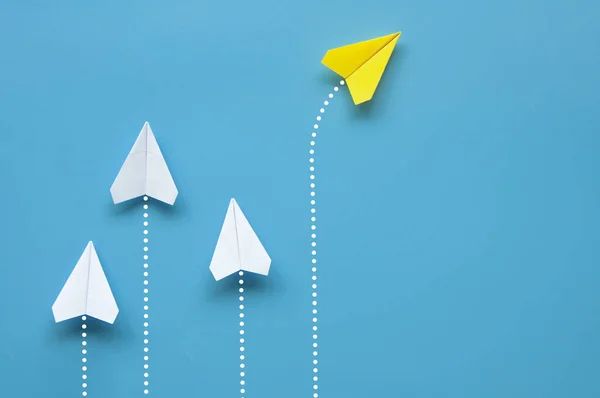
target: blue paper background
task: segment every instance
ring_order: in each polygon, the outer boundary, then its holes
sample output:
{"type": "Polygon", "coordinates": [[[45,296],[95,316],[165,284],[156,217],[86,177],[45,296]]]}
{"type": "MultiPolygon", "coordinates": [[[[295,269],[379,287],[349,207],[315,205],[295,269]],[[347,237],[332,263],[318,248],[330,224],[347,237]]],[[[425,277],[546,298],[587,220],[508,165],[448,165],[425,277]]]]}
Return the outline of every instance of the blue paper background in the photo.
{"type": "Polygon", "coordinates": [[[0,259],[0,397],[81,397],[79,321],[54,324],[50,307],[89,239],[94,241],[121,310],[114,326],[90,325],[88,397],[142,397],[142,203],[113,206],[108,190],[145,120],[149,120],[181,192],[174,208],[151,203],[150,221],[150,395],[158,397],[199,396],[239,397],[238,316],[235,282],[214,283],[208,267],[230,196],[236,198],[273,258],[272,276],[250,280],[247,295],[247,398],[312,397],[308,157],[309,137],[318,109],[338,78],[319,63],[326,49],[400,31],[404,31],[373,102],[354,108],[345,87],[334,99],[322,122],[317,147],[317,174],[320,319],[320,397],[597,398],[600,393],[597,362],[600,355],[600,168],[600,73],[600,3],[591,0],[419,1],[376,0],[359,3],[320,0],[235,2],[159,1],[50,2],[5,0],[0,3],[0,171],[2,177],[0,259]]]}

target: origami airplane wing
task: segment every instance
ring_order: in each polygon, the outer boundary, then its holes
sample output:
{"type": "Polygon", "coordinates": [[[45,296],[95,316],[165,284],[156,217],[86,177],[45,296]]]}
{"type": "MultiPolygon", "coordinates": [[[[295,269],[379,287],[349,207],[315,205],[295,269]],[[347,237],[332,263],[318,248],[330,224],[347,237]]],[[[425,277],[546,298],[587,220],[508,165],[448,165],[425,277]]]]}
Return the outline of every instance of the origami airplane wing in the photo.
{"type": "Polygon", "coordinates": [[[209,268],[217,281],[226,277],[240,270],[241,264],[238,245],[237,230],[232,199],[230,203],[226,214],[209,268]]]}
{"type": "Polygon", "coordinates": [[[241,270],[256,273],[263,275],[268,275],[271,262],[270,258],[236,201],[232,197],[225,218],[209,268],[217,281],[241,270]]]}
{"type": "Polygon", "coordinates": [[[178,191],[153,133],[148,122],[146,122],[110,189],[114,204],[123,202],[143,195],[147,195],[168,204],[173,205],[178,195],[178,191]]]}
{"type": "Polygon", "coordinates": [[[119,310],[107,280],[92,242],[90,241],[84,251],[57,298],[52,307],[55,322],[59,322],[80,316],[87,315],[111,324],[114,323],[119,310]]]}
{"type": "Polygon", "coordinates": [[[329,50],[323,58],[322,63],[345,79],[354,102],[356,105],[368,101],[372,98],[391,55],[400,36],[401,32],[357,43],[329,50]]]}

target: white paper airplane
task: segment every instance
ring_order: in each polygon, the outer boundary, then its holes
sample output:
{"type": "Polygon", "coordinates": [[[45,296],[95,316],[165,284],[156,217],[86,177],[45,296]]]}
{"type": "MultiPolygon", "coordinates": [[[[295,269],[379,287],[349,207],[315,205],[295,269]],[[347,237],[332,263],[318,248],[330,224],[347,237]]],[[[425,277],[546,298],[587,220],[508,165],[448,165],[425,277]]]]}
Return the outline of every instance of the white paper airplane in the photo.
{"type": "Polygon", "coordinates": [[[241,270],[255,273],[263,275],[268,275],[271,262],[270,258],[236,201],[232,198],[229,205],[209,268],[217,281],[241,270]]]}
{"type": "Polygon", "coordinates": [[[56,323],[80,316],[87,315],[111,324],[115,321],[119,310],[107,280],[92,242],[90,241],[84,251],[61,291],[52,307],[56,323]]]}
{"type": "Polygon", "coordinates": [[[173,205],[178,195],[178,191],[153,133],[149,124],[145,122],[137,139],[121,168],[110,190],[115,204],[145,195],[169,204],[173,205]]]}

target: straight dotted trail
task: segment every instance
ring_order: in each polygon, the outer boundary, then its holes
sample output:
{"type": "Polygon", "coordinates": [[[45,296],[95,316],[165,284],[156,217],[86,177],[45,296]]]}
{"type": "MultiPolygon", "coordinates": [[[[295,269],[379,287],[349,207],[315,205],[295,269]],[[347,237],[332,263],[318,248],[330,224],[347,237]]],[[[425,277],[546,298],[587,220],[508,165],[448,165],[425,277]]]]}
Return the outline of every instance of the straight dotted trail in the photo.
{"type": "Polygon", "coordinates": [[[149,350],[148,346],[149,340],[149,324],[148,317],[149,319],[148,310],[149,308],[148,303],[149,299],[148,295],[149,291],[148,284],[148,267],[149,269],[148,260],[149,256],[148,255],[148,224],[149,226],[148,218],[149,216],[148,211],[149,207],[148,202],[148,195],[143,197],[144,202],[143,207],[144,211],[143,215],[144,219],[143,241],[144,245],[143,249],[144,253],[143,257],[144,261],[143,266],[144,270],[143,271],[143,294],[144,292],[143,301],[144,301],[143,308],[143,331],[144,339],[143,352],[144,350],[143,358],[144,362],[143,366],[144,370],[144,389],[143,391],[145,395],[149,395],[149,350]]]}

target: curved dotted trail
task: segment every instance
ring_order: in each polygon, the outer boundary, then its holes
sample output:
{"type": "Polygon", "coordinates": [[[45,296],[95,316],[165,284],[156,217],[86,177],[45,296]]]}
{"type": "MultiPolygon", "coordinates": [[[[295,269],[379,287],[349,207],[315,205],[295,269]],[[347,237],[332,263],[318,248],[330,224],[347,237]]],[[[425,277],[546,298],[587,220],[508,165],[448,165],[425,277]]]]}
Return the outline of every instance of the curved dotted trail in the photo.
{"type": "Polygon", "coordinates": [[[86,340],[87,334],[85,330],[87,329],[86,320],[86,316],[82,316],[82,355],[82,381],[83,379],[82,388],[82,396],[85,397],[88,395],[86,390],[88,386],[87,383],[87,357],[86,359],[87,351],[87,342],[86,340]]]}
{"type": "Polygon", "coordinates": [[[143,291],[144,295],[143,299],[144,303],[143,309],[144,311],[143,315],[144,321],[143,325],[144,329],[143,333],[144,335],[144,349],[143,347],[144,355],[144,383],[144,394],[149,394],[149,374],[148,337],[149,333],[148,326],[149,328],[148,317],[148,295],[149,291],[148,286],[148,226],[148,195],[143,197],[144,202],[143,206],[144,212],[143,216],[144,218],[143,226],[144,224],[143,239],[144,245],[143,249],[144,253],[143,257],[144,261],[143,265],[144,269],[143,274],[144,278],[143,283],[144,287],[143,291]]]}
{"type": "Polygon", "coordinates": [[[239,327],[240,325],[240,386],[241,386],[240,390],[241,398],[244,398],[245,392],[245,366],[244,362],[245,358],[245,349],[244,345],[245,341],[244,334],[244,320],[243,322],[244,314],[244,303],[243,305],[244,297],[244,290],[242,286],[244,282],[243,279],[243,271],[239,271],[239,282],[240,286],[239,288],[240,298],[239,296],[240,303],[239,307],[240,311],[239,317],[240,317],[239,327]]]}
{"type": "MultiPolygon", "coordinates": [[[[312,308],[313,356],[313,398],[318,398],[318,361],[317,357],[318,353],[318,338],[317,315],[318,311],[317,306],[317,283],[316,232],[316,200],[315,198],[316,194],[315,190],[316,186],[315,181],[315,152],[318,124],[322,119],[322,115],[325,113],[326,107],[330,104],[329,100],[325,100],[319,111],[319,115],[316,117],[317,123],[313,125],[314,129],[311,135],[309,155],[310,185],[310,202],[311,206],[310,210],[311,216],[311,253],[312,257],[311,261],[312,265],[312,308]]],[[[327,98],[331,99],[334,97],[334,93],[329,93],[327,98]]],[[[332,89],[336,92],[340,89],[336,86],[332,89]]],[[[338,84],[345,85],[344,79],[338,84]]]]}

